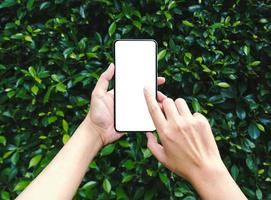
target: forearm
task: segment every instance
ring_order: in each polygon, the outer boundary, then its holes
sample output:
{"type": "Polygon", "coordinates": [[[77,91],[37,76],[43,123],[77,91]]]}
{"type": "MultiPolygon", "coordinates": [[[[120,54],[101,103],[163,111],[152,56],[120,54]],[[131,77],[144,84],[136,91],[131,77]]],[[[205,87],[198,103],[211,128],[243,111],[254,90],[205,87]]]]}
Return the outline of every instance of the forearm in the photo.
{"type": "Polygon", "coordinates": [[[89,164],[94,157],[102,146],[102,143],[99,137],[94,130],[88,120],[87,117],[80,125],[70,139],[50,163],[36,178],[21,194],[17,199],[29,199],[27,200],[36,199],[52,199],[50,200],[59,199],[72,199],[72,198],[80,184],[89,164]]]}
{"type": "Polygon", "coordinates": [[[201,175],[194,178],[191,182],[194,187],[197,191],[201,197],[202,199],[209,200],[209,199],[224,200],[232,199],[245,200],[247,199],[233,179],[228,171],[224,165],[223,167],[215,168],[211,170],[209,169],[204,170],[201,175]]]}

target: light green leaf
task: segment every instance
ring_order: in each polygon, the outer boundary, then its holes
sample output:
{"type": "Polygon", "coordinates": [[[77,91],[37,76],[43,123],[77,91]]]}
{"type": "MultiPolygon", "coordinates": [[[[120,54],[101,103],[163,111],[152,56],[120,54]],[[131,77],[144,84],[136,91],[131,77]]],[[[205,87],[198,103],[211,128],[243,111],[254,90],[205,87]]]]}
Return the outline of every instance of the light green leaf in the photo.
{"type": "Polygon", "coordinates": [[[6,140],[5,136],[0,136],[0,145],[1,143],[4,147],[6,144],[6,140]]]}
{"type": "Polygon", "coordinates": [[[114,21],[109,27],[109,28],[108,32],[110,37],[115,33],[116,29],[116,24],[114,21]]]}
{"type": "Polygon", "coordinates": [[[257,188],[256,192],[256,196],[258,200],[262,200],[263,199],[263,195],[261,190],[258,188],[257,188]]]}
{"type": "Polygon", "coordinates": [[[67,133],[69,128],[69,126],[66,120],[64,118],[62,121],[62,126],[65,133],[67,133]]]}
{"type": "Polygon", "coordinates": [[[33,41],[31,36],[28,35],[24,37],[25,41],[33,42],[31,41],[33,41]]]}
{"type": "Polygon", "coordinates": [[[105,191],[105,192],[110,193],[111,189],[111,185],[108,179],[104,179],[103,183],[103,187],[105,191]]]}
{"type": "Polygon", "coordinates": [[[48,122],[50,124],[54,123],[57,119],[57,117],[55,116],[50,116],[50,118],[49,116],[47,120],[48,122]]]}
{"type": "Polygon", "coordinates": [[[40,161],[42,157],[41,155],[37,155],[35,156],[31,159],[29,163],[29,167],[27,168],[30,168],[36,166],[40,161]]]}
{"type": "Polygon", "coordinates": [[[105,156],[109,155],[113,152],[115,148],[115,144],[109,144],[107,145],[102,149],[100,154],[101,156],[105,156]]]}
{"type": "Polygon", "coordinates": [[[86,190],[90,190],[96,186],[97,184],[97,182],[95,181],[90,181],[86,183],[82,186],[82,189],[86,190]]]}
{"type": "Polygon", "coordinates": [[[63,55],[65,59],[73,52],[74,48],[72,47],[68,47],[70,48],[65,49],[63,53],[63,55]]]}
{"type": "Polygon", "coordinates": [[[196,112],[200,112],[201,111],[201,107],[197,99],[196,98],[192,98],[192,107],[195,113],[196,112]]]}
{"type": "Polygon", "coordinates": [[[39,90],[39,88],[35,85],[31,87],[31,90],[34,95],[38,95],[37,94],[39,90]]]}
{"type": "Polygon", "coordinates": [[[229,88],[230,86],[231,85],[226,82],[220,82],[216,84],[218,85],[217,86],[221,87],[222,88],[229,88]]]}
{"type": "Polygon", "coordinates": [[[13,190],[14,191],[21,191],[26,188],[26,186],[31,182],[27,180],[21,180],[21,181],[17,183],[13,190]]]}
{"type": "Polygon", "coordinates": [[[194,24],[190,22],[187,20],[183,20],[182,23],[184,26],[190,27],[194,27],[194,24]]]}
{"type": "Polygon", "coordinates": [[[140,31],[141,29],[141,25],[142,25],[140,21],[133,21],[133,25],[139,29],[140,31]]]}
{"type": "Polygon", "coordinates": [[[247,55],[249,54],[250,50],[250,48],[249,47],[245,45],[243,48],[244,54],[247,55]]]}
{"type": "Polygon", "coordinates": [[[162,60],[166,55],[167,51],[168,50],[165,49],[161,50],[158,54],[158,61],[162,60]]]}
{"type": "Polygon", "coordinates": [[[66,134],[64,134],[62,138],[63,145],[64,144],[66,144],[70,138],[70,135],[66,134]]]}
{"type": "Polygon", "coordinates": [[[6,191],[2,191],[1,194],[1,200],[10,200],[10,194],[6,191]]]}
{"type": "Polygon", "coordinates": [[[56,86],[56,91],[62,92],[63,93],[67,91],[66,86],[67,85],[65,85],[61,82],[59,82],[56,86]]]}
{"type": "Polygon", "coordinates": [[[264,132],[265,132],[265,129],[263,125],[259,123],[256,123],[257,128],[261,131],[264,132]]]}
{"type": "Polygon", "coordinates": [[[261,64],[261,61],[253,61],[253,62],[249,64],[249,66],[254,67],[259,66],[257,65],[261,64]]]}

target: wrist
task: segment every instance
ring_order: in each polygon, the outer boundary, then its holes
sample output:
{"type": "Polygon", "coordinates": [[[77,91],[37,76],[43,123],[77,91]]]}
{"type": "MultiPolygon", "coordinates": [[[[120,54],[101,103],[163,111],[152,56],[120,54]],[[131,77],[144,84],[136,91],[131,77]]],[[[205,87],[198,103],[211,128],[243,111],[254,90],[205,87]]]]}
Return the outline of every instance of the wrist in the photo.
{"type": "Polygon", "coordinates": [[[217,200],[232,199],[246,199],[246,198],[240,189],[231,176],[227,169],[222,160],[220,160],[215,164],[211,166],[205,166],[196,173],[195,174],[191,180],[191,183],[196,190],[198,192],[202,199],[213,199],[215,196],[217,200]]]}
{"type": "Polygon", "coordinates": [[[103,141],[102,139],[100,130],[97,130],[97,126],[96,128],[95,126],[92,122],[88,115],[87,115],[83,121],[82,124],[86,127],[88,136],[92,138],[90,139],[95,142],[99,149],[100,149],[104,146],[103,141]]]}

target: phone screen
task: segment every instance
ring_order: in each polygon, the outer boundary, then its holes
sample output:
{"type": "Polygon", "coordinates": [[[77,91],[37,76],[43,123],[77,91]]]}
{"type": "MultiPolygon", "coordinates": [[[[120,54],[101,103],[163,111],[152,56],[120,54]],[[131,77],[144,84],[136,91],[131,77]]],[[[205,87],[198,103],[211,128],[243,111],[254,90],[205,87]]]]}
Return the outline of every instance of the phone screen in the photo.
{"type": "Polygon", "coordinates": [[[115,112],[114,110],[115,118],[115,129],[122,132],[129,131],[154,131],[155,129],[152,119],[149,113],[143,91],[144,86],[149,86],[155,96],[157,97],[157,48],[157,44],[155,40],[117,40],[114,44],[115,66],[115,77],[114,98],[115,112]]]}

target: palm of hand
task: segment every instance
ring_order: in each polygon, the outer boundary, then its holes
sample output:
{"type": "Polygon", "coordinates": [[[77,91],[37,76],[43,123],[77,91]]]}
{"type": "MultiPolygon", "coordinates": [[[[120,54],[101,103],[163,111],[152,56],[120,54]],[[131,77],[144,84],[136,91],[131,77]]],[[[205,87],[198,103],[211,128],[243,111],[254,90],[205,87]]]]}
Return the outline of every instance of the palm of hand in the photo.
{"type": "Polygon", "coordinates": [[[114,113],[113,115],[114,109],[114,103],[113,90],[112,90],[107,92],[102,96],[98,96],[92,95],[90,111],[89,116],[95,127],[98,131],[99,129],[100,135],[104,145],[112,142],[120,138],[123,134],[117,133],[114,127],[114,113]]]}

